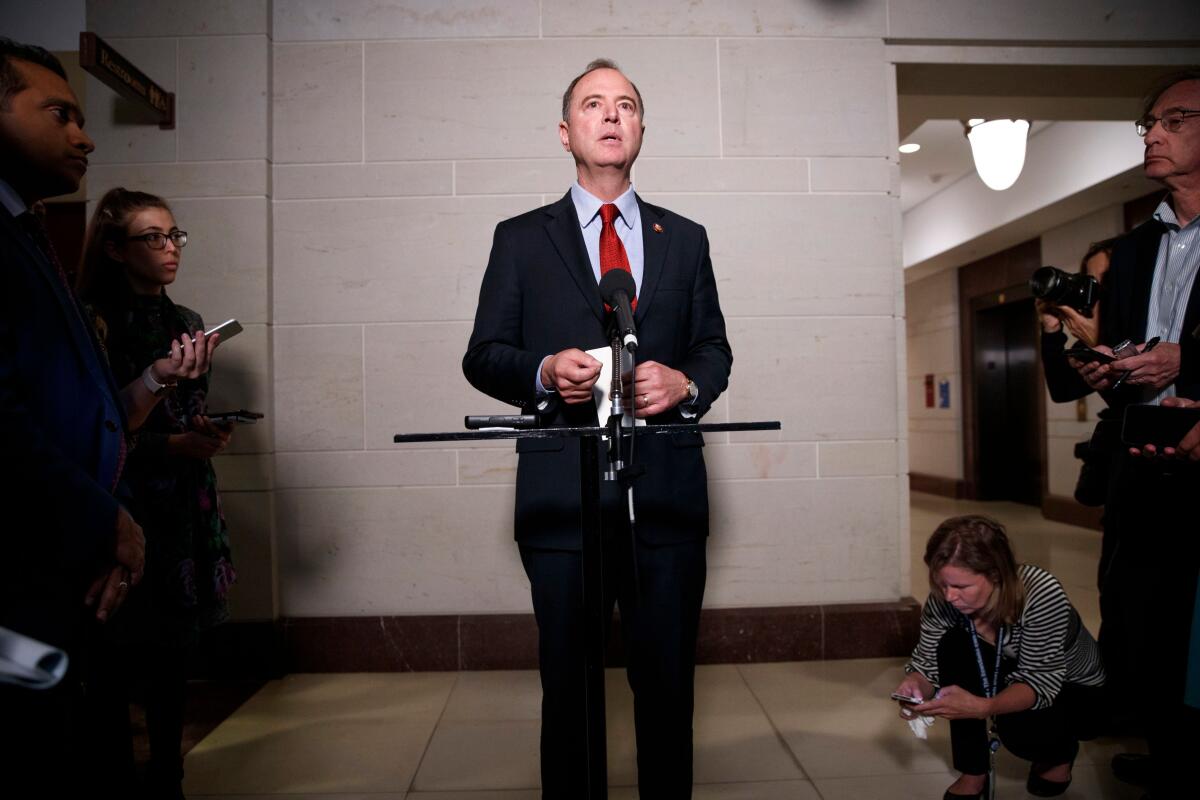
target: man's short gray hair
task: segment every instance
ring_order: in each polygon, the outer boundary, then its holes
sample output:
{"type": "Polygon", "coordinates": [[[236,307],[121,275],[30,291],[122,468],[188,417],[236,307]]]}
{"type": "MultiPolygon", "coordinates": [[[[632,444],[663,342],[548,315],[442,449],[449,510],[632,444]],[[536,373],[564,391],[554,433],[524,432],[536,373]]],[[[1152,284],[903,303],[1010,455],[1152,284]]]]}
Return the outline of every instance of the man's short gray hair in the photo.
{"type": "Polygon", "coordinates": [[[1163,76],[1143,99],[1142,117],[1148,116],[1162,94],[1175,85],[1182,82],[1192,80],[1200,80],[1200,67],[1189,67],[1163,76]]]}
{"type": "MultiPolygon", "coordinates": [[[[569,122],[569,114],[570,104],[573,92],[578,82],[587,75],[594,71],[601,69],[611,69],[621,73],[620,67],[612,60],[605,58],[599,58],[590,62],[582,73],[578,75],[571,81],[562,98],[562,117],[564,122],[569,122]]],[[[625,76],[632,86],[637,97],[638,115],[644,122],[644,104],[639,90],[632,80],[625,76]]]]}

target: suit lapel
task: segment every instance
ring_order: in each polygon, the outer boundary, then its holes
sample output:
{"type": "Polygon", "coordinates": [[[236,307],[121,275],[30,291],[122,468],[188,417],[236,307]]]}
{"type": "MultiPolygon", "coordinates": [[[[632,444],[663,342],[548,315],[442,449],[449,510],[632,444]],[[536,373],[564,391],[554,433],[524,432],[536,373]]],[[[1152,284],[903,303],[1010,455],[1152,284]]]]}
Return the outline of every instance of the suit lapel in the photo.
{"type": "Polygon", "coordinates": [[[640,324],[646,315],[649,308],[664,270],[666,257],[671,236],[671,231],[660,224],[664,212],[657,207],[647,204],[638,197],[639,211],[643,249],[643,269],[642,284],[639,291],[635,321],[640,324]]]}
{"type": "Polygon", "coordinates": [[[561,200],[548,208],[547,212],[551,217],[545,225],[548,234],[565,267],[586,299],[590,308],[599,321],[603,322],[605,318],[603,304],[585,245],[574,205],[569,192],[561,200]]]}

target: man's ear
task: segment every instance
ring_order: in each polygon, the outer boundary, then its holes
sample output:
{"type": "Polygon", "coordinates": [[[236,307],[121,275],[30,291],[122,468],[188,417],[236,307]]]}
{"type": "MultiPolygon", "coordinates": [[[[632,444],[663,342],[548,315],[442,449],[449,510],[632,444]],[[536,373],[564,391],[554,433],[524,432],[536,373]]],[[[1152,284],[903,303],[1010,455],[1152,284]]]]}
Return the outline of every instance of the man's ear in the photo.
{"type": "Polygon", "coordinates": [[[569,125],[564,121],[559,121],[558,126],[558,131],[560,135],[560,140],[564,149],[570,153],[570,146],[569,125]]]}

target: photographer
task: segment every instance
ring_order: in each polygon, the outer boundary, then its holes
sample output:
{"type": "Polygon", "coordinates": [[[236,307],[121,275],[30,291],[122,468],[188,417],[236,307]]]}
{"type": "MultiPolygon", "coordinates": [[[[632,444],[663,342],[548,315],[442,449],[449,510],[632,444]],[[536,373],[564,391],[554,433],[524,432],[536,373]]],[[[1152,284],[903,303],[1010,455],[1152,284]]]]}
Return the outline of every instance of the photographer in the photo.
{"type": "MultiPolygon", "coordinates": [[[[1105,537],[1115,545],[1101,580],[1102,649],[1111,676],[1136,676],[1139,684],[1152,677],[1156,688],[1148,693],[1128,685],[1117,687],[1118,694],[1138,697],[1136,708],[1148,734],[1150,766],[1124,754],[1114,758],[1113,769],[1121,779],[1148,779],[1154,797],[1172,796],[1191,783],[1184,767],[1200,742],[1200,712],[1184,704],[1186,665],[1200,559],[1200,542],[1189,507],[1200,480],[1197,469],[1174,460],[1137,458],[1120,445],[1111,449],[1111,473],[1105,505],[1105,537]],[[1113,629],[1128,646],[1111,647],[1113,629]]],[[[1161,403],[1174,396],[1200,397],[1200,342],[1188,335],[1200,325],[1200,294],[1195,281],[1200,261],[1200,68],[1170,75],[1147,99],[1136,126],[1145,143],[1144,174],[1168,187],[1168,194],[1149,220],[1115,242],[1101,306],[1099,352],[1110,356],[1121,344],[1135,354],[1116,362],[1070,360],[1082,379],[1105,398],[1114,417],[1133,403],[1161,403]],[[1146,343],[1156,337],[1161,343],[1151,351],[1146,343]]]]}
{"type": "MultiPolygon", "coordinates": [[[[1081,344],[1092,347],[1099,343],[1100,313],[1097,302],[1103,286],[1103,279],[1109,268],[1114,238],[1091,244],[1082,260],[1078,276],[1069,276],[1056,270],[1052,273],[1053,281],[1037,280],[1048,268],[1040,269],[1031,282],[1041,323],[1041,354],[1047,387],[1052,400],[1057,403],[1069,402],[1090,395],[1093,390],[1067,361],[1066,348],[1068,331],[1081,344]]],[[[1120,426],[1103,412],[1089,441],[1076,444],[1075,454],[1082,462],[1074,496],[1078,503],[1088,506],[1102,506],[1107,491],[1109,450],[1120,426]]],[[[1101,575],[1104,562],[1101,558],[1101,575]]]]}

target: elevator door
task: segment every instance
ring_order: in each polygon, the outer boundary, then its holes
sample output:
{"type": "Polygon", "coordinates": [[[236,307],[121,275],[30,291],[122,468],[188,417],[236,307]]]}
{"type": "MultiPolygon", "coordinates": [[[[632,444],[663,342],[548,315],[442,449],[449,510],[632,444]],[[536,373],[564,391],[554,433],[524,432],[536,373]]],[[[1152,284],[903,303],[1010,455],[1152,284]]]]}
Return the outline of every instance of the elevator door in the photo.
{"type": "Polygon", "coordinates": [[[1033,299],[1028,298],[976,311],[974,317],[975,396],[977,400],[978,498],[984,500],[1005,500],[1041,506],[1042,474],[1038,421],[1040,384],[1037,364],[1036,313],[1033,299]]]}

